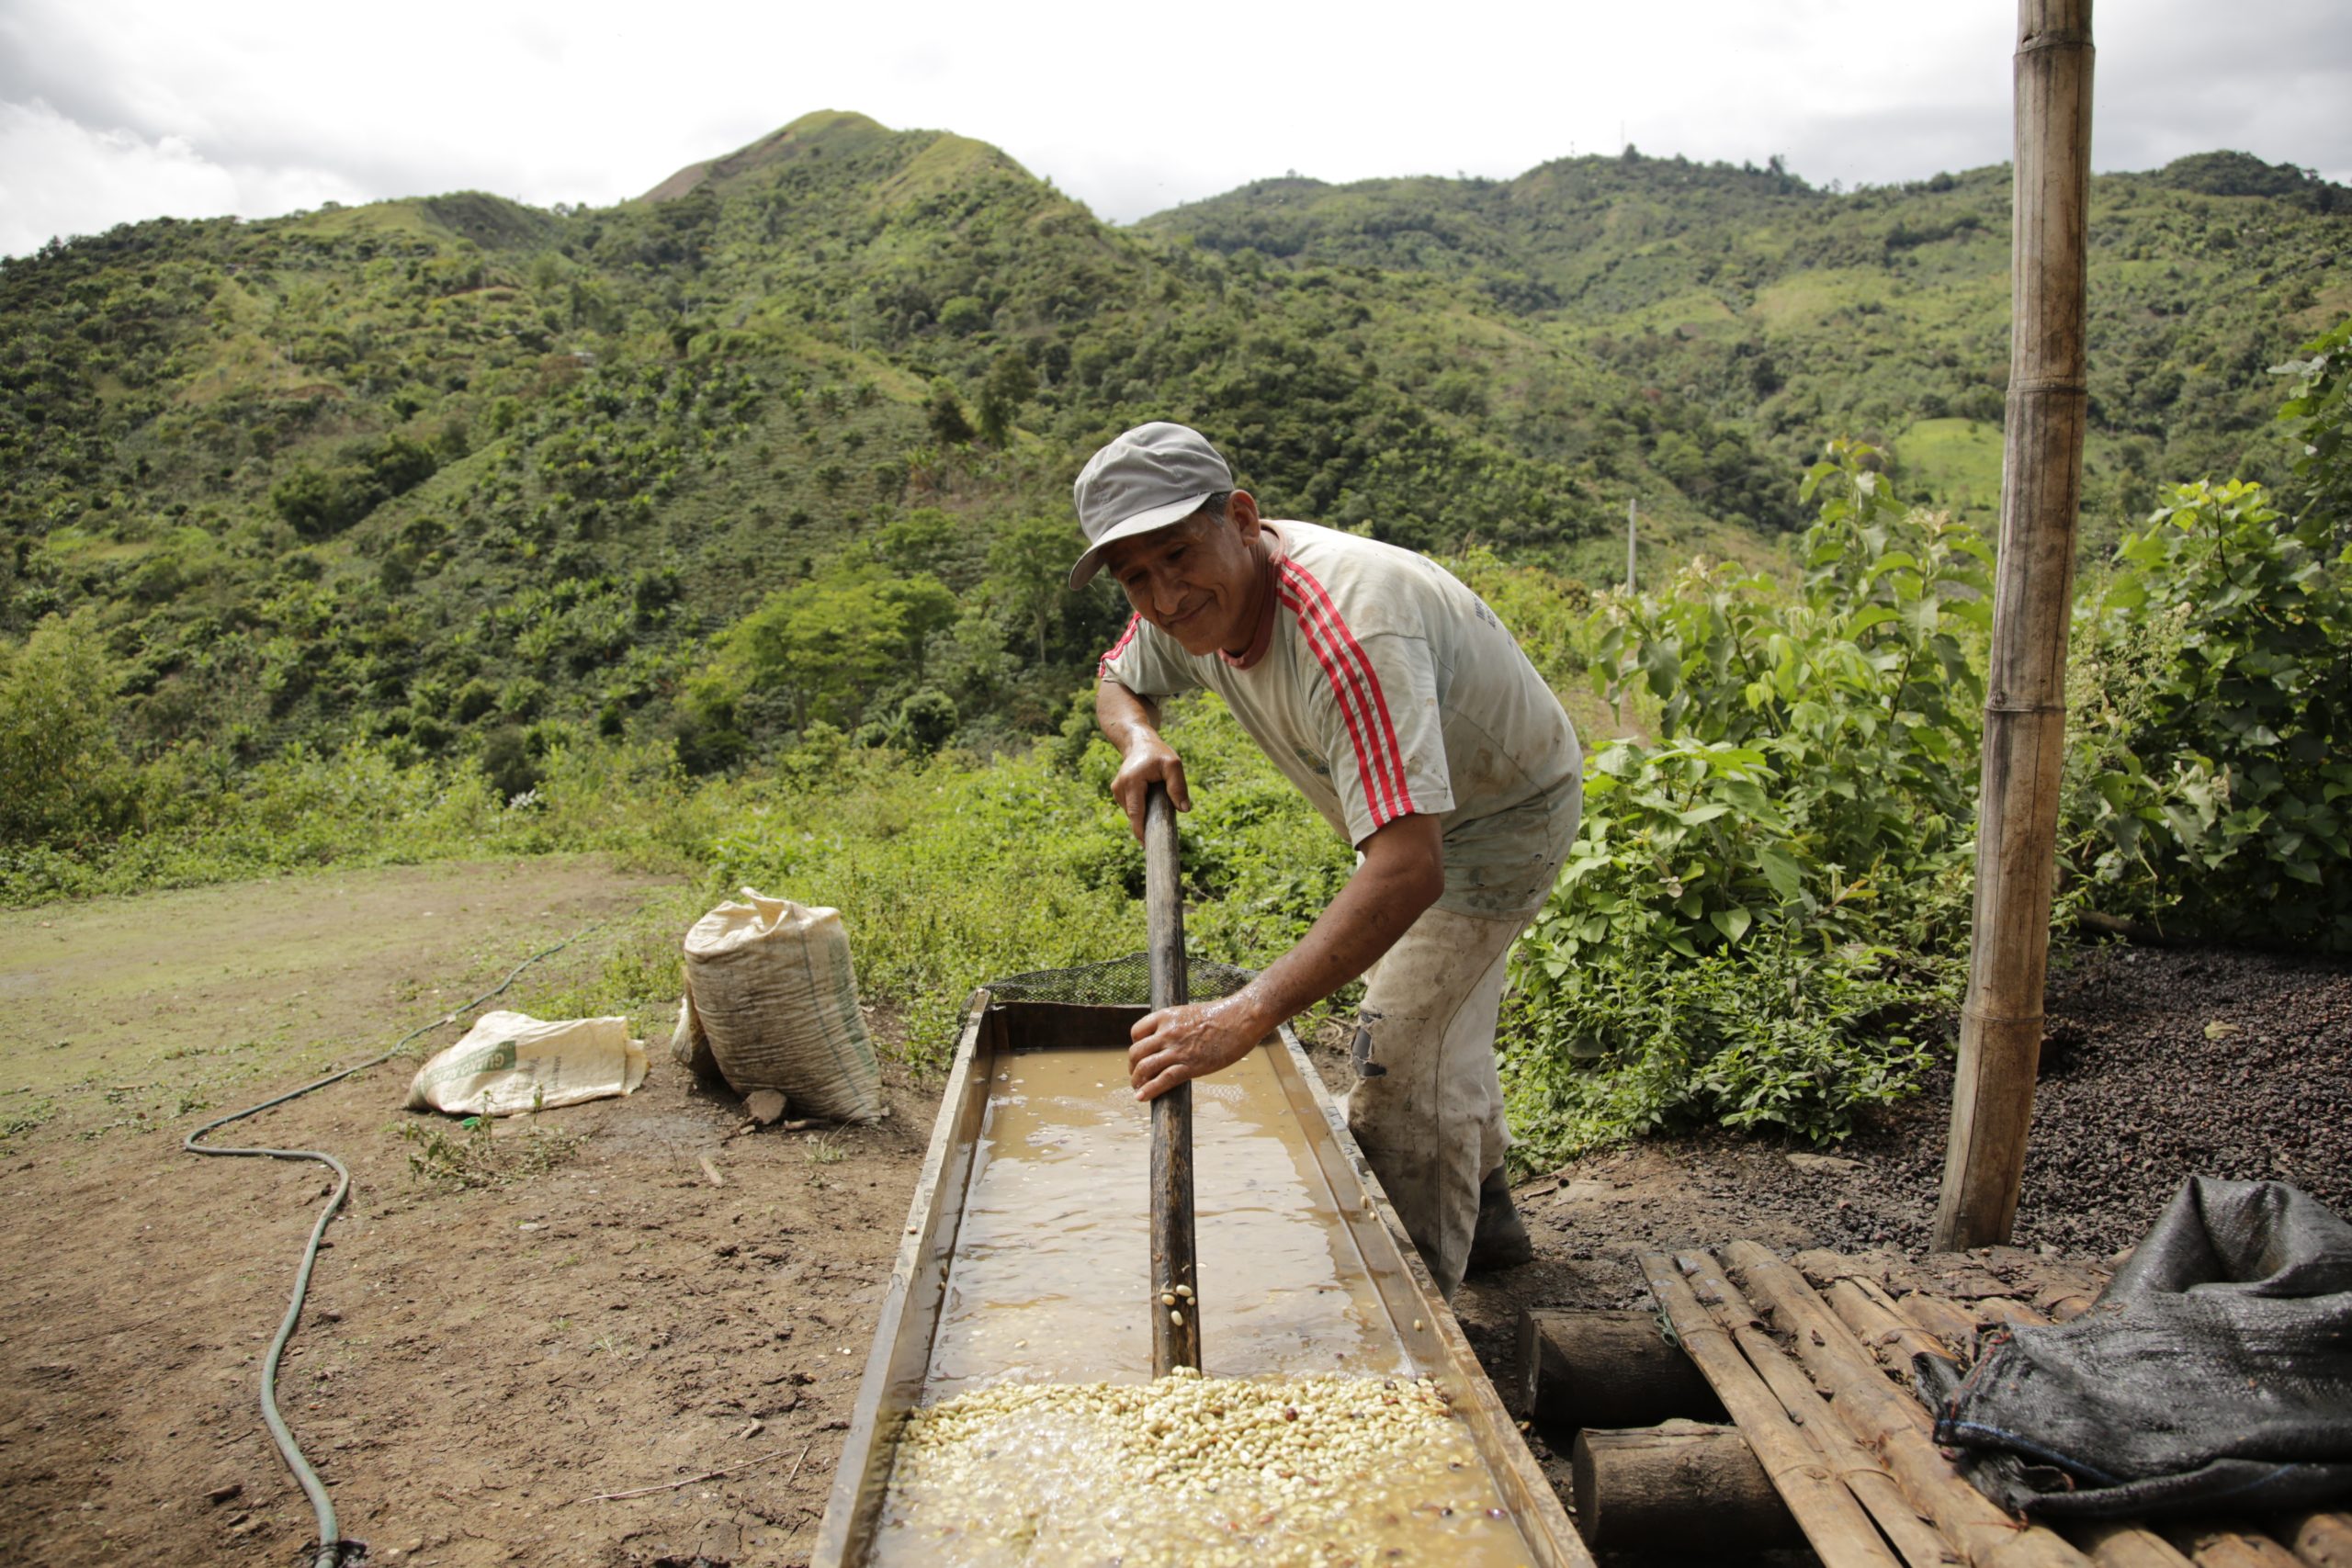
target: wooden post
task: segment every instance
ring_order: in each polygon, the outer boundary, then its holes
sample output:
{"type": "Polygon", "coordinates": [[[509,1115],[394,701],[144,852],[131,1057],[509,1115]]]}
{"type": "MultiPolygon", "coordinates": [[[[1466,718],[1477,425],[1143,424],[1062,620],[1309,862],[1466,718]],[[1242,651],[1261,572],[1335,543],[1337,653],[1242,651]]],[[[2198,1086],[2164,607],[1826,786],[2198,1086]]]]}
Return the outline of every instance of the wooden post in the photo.
{"type": "Polygon", "coordinates": [[[2087,398],[2084,339],[2092,59],[2090,0],[2019,0],[2019,41],[2015,59],[2016,138],[2013,202],[2013,330],[2002,509],[1985,711],[1970,980],[1962,1012],[1947,1162],[1931,1239],[1935,1250],[1958,1250],[2007,1241],[2018,1200],[2041,1030],[2064,721],[2064,687],[2087,398]]]}
{"type": "MultiPolygon", "coordinates": [[[[1198,1284],[1196,1274],[1190,1084],[1182,1084],[1152,1100],[1151,1188],[1151,1310],[1154,1376],[1163,1376],[1175,1367],[1201,1368],[1198,1284]]],[[[1162,784],[1148,787],[1146,816],[1147,902],[1151,1004],[1156,1009],[1182,1005],[1189,999],[1178,839],[1172,806],[1162,784]]]]}

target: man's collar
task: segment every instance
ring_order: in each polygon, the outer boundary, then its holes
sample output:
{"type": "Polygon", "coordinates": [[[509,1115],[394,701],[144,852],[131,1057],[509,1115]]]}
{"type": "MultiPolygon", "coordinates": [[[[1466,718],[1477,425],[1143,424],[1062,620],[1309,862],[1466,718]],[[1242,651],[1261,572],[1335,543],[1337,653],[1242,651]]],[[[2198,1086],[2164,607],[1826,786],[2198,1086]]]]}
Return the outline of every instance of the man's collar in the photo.
{"type": "Polygon", "coordinates": [[[1271,523],[1261,524],[1261,538],[1264,543],[1260,570],[1262,592],[1261,607],[1253,637],[1249,648],[1238,657],[1224,649],[1218,649],[1219,657],[1233,668],[1248,671],[1262,660],[1271,646],[1278,604],[1276,583],[1284,553],[1283,538],[1271,523]]]}

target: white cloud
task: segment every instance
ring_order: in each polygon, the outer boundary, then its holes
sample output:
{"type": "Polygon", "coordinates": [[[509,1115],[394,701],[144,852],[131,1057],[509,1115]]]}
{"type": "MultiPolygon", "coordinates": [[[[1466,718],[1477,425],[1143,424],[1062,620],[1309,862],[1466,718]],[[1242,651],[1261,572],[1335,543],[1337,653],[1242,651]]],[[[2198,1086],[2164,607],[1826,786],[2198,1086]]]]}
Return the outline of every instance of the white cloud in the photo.
{"type": "MultiPolygon", "coordinates": [[[[1905,180],[2007,159],[2014,7],[2001,4],[1889,6],[1881,0],[1695,0],[1642,14],[1586,0],[1469,0],[1437,11],[1286,6],[1276,0],[1193,0],[1175,29],[1165,13],[1046,0],[981,11],[944,0],[902,0],[884,9],[791,3],[748,9],[729,0],[578,0],[559,13],[506,0],[413,0],[392,11],[288,0],[6,0],[0,24],[0,251],[134,219],[481,188],[531,201],[617,201],[816,108],[859,109],[893,127],[945,129],[995,143],[1107,218],[1122,221],[1292,168],[1333,182],[1408,173],[1510,176],[1551,158],[1636,143],[1648,152],[1759,164],[1776,152],[1815,185],[1905,180]]],[[[2201,0],[2101,0],[2094,158],[2101,169],[2153,167],[2185,152],[2233,146],[2352,181],[2352,17],[2340,0],[2266,0],[2259,27],[2201,0]]]]}
{"type": "Polygon", "coordinates": [[[232,169],[209,160],[185,138],[171,134],[151,139],[125,130],[95,130],[67,118],[37,98],[29,104],[0,103],[0,254],[25,254],[55,237],[102,231],[119,223],[158,215],[201,217],[280,212],[332,199],[356,201],[366,197],[352,181],[329,170],[291,167],[232,169]]]}

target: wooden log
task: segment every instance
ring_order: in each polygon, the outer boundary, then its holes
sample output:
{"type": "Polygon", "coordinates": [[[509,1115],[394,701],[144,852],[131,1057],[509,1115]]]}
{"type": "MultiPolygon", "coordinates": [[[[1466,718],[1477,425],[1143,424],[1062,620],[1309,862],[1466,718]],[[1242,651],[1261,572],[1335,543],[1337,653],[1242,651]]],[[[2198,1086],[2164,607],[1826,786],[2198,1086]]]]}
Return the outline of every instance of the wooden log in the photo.
{"type": "Polygon", "coordinates": [[[1725,1415],[1712,1388],[1690,1358],[1663,1337],[1655,1314],[1638,1311],[1592,1312],[1528,1309],[1521,1312],[1519,1340],[1520,1411],[1548,1429],[1646,1427],[1673,1417],[1721,1422],[1725,1415]]]}
{"type": "MultiPolygon", "coordinates": [[[[1161,1094],[1152,1101],[1150,1280],[1149,1303],[1155,1378],[1178,1367],[1201,1368],[1199,1282],[1196,1264],[1190,1086],[1187,1082],[1161,1094]]],[[[1153,784],[1148,791],[1146,819],[1147,906],[1151,997],[1154,1009],[1183,1005],[1189,999],[1178,838],[1172,806],[1163,784],[1153,784]]]]}
{"type": "Polygon", "coordinates": [[[1927,1353],[1948,1361],[1957,1359],[1952,1350],[1937,1337],[1926,1333],[1871,1296],[1858,1280],[1836,1280],[1823,1293],[1837,1315],[1887,1370],[1897,1374],[1909,1384],[1912,1356],[1927,1353]]]}
{"type": "Polygon", "coordinates": [[[1973,1345],[1978,1322],[1970,1313],[1950,1302],[1919,1291],[1899,1297],[1895,1304],[1899,1315],[1958,1350],[1973,1345]]]}
{"type": "Polygon", "coordinates": [[[1930,1438],[1928,1412],[1889,1380],[1792,1268],[1753,1242],[1736,1241],[1724,1248],[1724,1258],[1751,1296],[1771,1308],[1778,1329],[1791,1340],[1815,1383],[1830,1393],[1830,1407],[1863,1444],[1879,1454],[1908,1502],[1953,1542],[1974,1568],[2081,1568],[2089,1561],[2052,1530],[2020,1523],[1982,1494],[1939,1452],[1930,1438]]]}
{"type": "Polygon", "coordinates": [[[1824,1459],[1733,1341],[1728,1332],[1704,1309],[1668,1257],[1645,1253],[1639,1261],[1653,1295],[1670,1320],[1687,1353],[1704,1373],[1826,1568],[1847,1568],[1848,1564],[1892,1568],[1897,1562],[1850,1491],[1833,1477],[1824,1459]]]}
{"type": "Polygon", "coordinates": [[[2180,1527],[2166,1531],[2174,1545],[2188,1555],[2197,1568],[2305,1568],[2295,1553],[2260,1533],[2217,1528],[2180,1527]]]}
{"type": "Polygon", "coordinates": [[[1878,1459],[1838,1419],[1827,1412],[1824,1394],[1770,1337],[1746,1300],[1707,1254],[1677,1254],[1675,1260],[1696,1296],[1725,1331],[1831,1468],[1833,1474],[1853,1494],[1910,1568],[1947,1568],[1964,1560],[1914,1508],[1878,1459]]]}
{"type": "Polygon", "coordinates": [[[2192,1568],[2191,1562],[2161,1537],[2142,1528],[2114,1521],[2095,1521],[2064,1527],[2064,1533],[2100,1568],[2192,1568]]]}
{"type": "Polygon", "coordinates": [[[1676,1419],[1660,1425],[1627,1429],[1584,1428],[1576,1437],[1572,1453],[1572,1492],[1577,1526],[1589,1545],[1598,1550],[1746,1555],[1748,1551],[1802,1544],[1803,1538],[1746,1439],[1736,1427],[1676,1419]]]}
{"type": "Polygon", "coordinates": [[[2341,1513],[2316,1512],[2293,1516],[2280,1521],[2276,1531],[2279,1539],[2289,1544],[2299,1558],[2312,1568],[2352,1568],[2352,1517],[2341,1513]]]}
{"type": "Polygon", "coordinates": [[[2007,1296],[1979,1296],[1975,1303],[1977,1315],[1988,1323],[1999,1325],[2002,1328],[2038,1328],[2051,1321],[2020,1301],[2014,1301],[2007,1296]]]}
{"type": "Polygon", "coordinates": [[[2041,1029],[2064,728],[2064,681],[2087,404],[2085,333],[2092,58],[2090,0],[2021,0],[2015,65],[2016,153],[2013,192],[2013,328],[2002,508],[1986,688],[1970,981],[1962,1009],[1949,1149],[1932,1236],[1939,1250],[2006,1241],[2011,1233],[2022,1176],[2041,1029]]]}

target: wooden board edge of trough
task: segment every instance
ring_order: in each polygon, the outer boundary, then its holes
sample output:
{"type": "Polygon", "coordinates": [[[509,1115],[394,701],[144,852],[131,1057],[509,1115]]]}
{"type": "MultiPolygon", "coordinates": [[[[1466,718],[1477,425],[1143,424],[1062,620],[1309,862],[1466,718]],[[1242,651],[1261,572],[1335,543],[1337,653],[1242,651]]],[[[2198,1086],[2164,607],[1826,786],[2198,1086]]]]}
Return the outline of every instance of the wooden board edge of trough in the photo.
{"type": "Polygon", "coordinates": [[[1343,1109],[1327,1089],[1294,1031],[1284,1023],[1278,1035],[1293,1070],[1333,1134],[1332,1146],[1345,1154],[1351,1173],[1364,1193],[1364,1215],[1388,1235],[1416,1294],[1431,1310],[1415,1320],[1416,1336],[1428,1340],[1437,1359],[1459,1371],[1458,1387],[1443,1389],[1464,1420],[1488,1438],[1479,1447],[1502,1461],[1494,1477],[1507,1508],[1521,1521],[1521,1533],[1540,1554],[1550,1547],[1553,1560],[1539,1568],[1598,1568],[1559,1496],[1534,1460],[1522,1430],[1482,1366],[1368,1161],[1346,1127],[1343,1109]]]}
{"type": "MultiPolygon", "coordinates": [[[[884,1297],[842,1451],[845,1458],[860,1432],[876,1439],[888,1422],[885,1407],[892,1382],[891,1360],[918,1278],[932,1269],[930,1255],[941,1248],[935,1224],[955,1122],[967,1106],[989,994],[984,986],[970,993],[956,1048],[884,1297]]],[[[839,1462],[810,1558],[811,1568],[840,1568],[848,1562],[851,1541],[879,1510],[888,1468],[869,1461],[855,1468],[839,1462]]]]}

